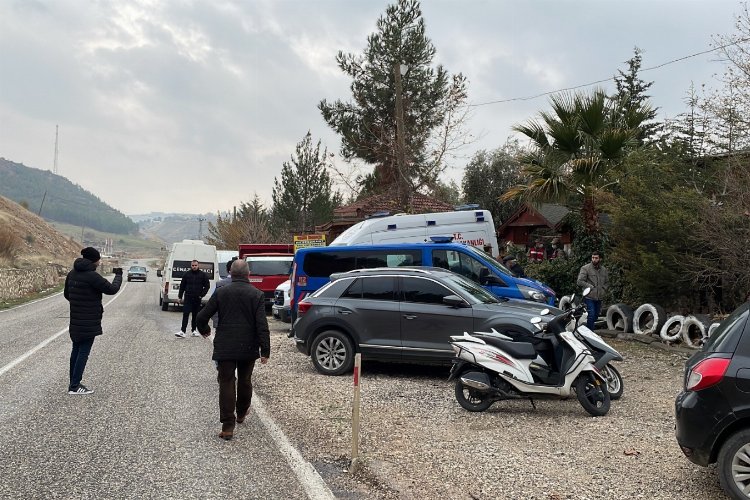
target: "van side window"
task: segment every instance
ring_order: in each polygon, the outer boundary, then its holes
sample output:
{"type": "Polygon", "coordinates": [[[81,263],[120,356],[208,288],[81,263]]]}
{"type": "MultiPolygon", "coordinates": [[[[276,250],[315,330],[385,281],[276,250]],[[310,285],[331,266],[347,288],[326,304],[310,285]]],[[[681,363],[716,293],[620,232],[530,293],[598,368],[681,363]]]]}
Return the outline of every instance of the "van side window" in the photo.
{"type": "Polygon", "coordinates": [[[345,298],[363,300],[382,300],[393,301],[395,293],[395,278],[391,277],[379,277],[365,277],[359,278],[349,287],[345,293],[341,295],[341,298],[345,298]]]}
{"type": "Polygon", "coordinates": [[[404,301],[409,302],[414,302],[432,304],[443,304],[443,297],[456,294],[450,290],[437,282],[428,279],[411,277],[404,277],[402,280],[402,296],[404,301]]]}
{"type": "Polygon", "coordinates": [[[464,253],[452,250],[433,250],[433,265],[436,267],[442,267],[462,275],[476,283],[480,283],[480,271],[484,266],[479,261],[464,253]]]}
{"type": "Polygon", "coordinates": [[[381,267],[422,266],[421,250],[406,250],[352,251],[333,251],[313,252],[305,256],[303,267],[303,273],[310,277],[329,277],[332,273],[350,271],[356,269],[381,267]]]}

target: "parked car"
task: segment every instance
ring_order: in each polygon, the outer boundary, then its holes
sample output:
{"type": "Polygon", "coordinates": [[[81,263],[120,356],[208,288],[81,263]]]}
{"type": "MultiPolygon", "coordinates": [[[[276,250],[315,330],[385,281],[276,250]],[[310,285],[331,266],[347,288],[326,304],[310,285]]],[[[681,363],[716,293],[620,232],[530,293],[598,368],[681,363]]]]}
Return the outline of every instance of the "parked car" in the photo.
{"type": "Polygon", "coordinates": [[[449,343],[451,335],[459,335],[464,332],[497,330],[514,336],[529,335],[535,330],[529,320],[545,308],[557,311],[543,303],[496,297],[479,285],[459,274],[439,268],[402,267],[363,269],[332,275],[329,283],[299,302],[292,335],[300,352],[311,357],[315,368],[321,373],[331,375],[343,374],[352,368],[355,352],[361,352],[363,358],[390,361],[411,361],[448,364],[455,355],[449,343]]]}
{"type": "Polygon", "coordinates": [[[272,308],[272,313],[273,317],[287,323],[291,322],[290,307],[290,298],[291,281],[287,280],[279,285],[274,292],[274,302],[272,308]]]}
{"type": "Polygon", "coordinates": [[[705,466],[716,462],[721,486],[734,499],[750,499],[750,404],[750,333],[748,323],[750,304],[746,302],[725,319],[701,349],[687,361],[684,379],[684,390],[676,397],[675,408],[677,441],[687,458],[698,465],[705,466]]]}
{"type": "Polygon", "coordinates": [[[134,281],[136,280],[147,281],[147,269],[142,266],[130,266],[127,273],[127,281],[134,281]]]}

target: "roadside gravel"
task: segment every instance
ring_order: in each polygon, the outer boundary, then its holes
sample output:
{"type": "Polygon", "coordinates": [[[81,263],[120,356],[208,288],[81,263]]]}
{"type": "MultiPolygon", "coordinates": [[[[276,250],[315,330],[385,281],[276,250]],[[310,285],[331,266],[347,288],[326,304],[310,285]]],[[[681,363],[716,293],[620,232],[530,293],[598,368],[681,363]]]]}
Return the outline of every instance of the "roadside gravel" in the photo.
{"type": "Polygon", "coordinates": [[[705,469],[687,462],[674,439],[674,398],[681,388],[685,354],[657,350],[636,342],[610,341],[626,358],[618,365],[625,382],[625,393],[605,417],[591,418],[575,399],[564,401],[537,401],[535,410],[528,401],[496,402],[487,412],[475,414],[463,410],[455,400],[446,367],[420,367],[362,362],[362,420],[360,450],[364,466],[353,478],[347,471],[351,447],[352,376],[328,377],[316,373],[309,359],[298,352],[286,334],[289,325],[269,318],[272,331],[272,356],[269,364],[255,372],[254,385],[265,406],[303,456],[315,465],[339,498],[410,499],[543,499],[548,500],[622,498],[667,499],[702,498],[724,498],[714,468],[705,469]]]}

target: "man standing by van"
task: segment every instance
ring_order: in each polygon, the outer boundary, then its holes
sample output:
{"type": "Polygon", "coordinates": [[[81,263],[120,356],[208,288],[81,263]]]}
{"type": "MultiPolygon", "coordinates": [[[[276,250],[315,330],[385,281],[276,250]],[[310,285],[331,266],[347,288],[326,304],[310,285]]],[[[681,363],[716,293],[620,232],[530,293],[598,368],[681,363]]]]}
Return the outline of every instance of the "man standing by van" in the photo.
{"type": "Polygon", "coordinates": [[[584,299],[588,316],[587,321],[587,327],[592,330],[600,314],[604,297],[608,288],[608,270],[601,264],[601,254],[596,251],[591,254],[591,263],[585,265],[581,267],[577,280],[577,284],[583,288],[591,287],[591,291],[584,299]]]}
{"type": "Polygon", "coordinates": [[[183,304],[183,314],[181,330],[174,335],[178,338],[185,338],[188,318],[192,312],[191,328],[192,336],[200,336],[196,331],[196,317],[201,307],[201,300],[208,292],[210,288],[210,282],[207,274],[199,269],[199,265],[197,260],[191,261],[191,270],[184,274],[181,281],[178,296],[179,302],[183,304]]]}

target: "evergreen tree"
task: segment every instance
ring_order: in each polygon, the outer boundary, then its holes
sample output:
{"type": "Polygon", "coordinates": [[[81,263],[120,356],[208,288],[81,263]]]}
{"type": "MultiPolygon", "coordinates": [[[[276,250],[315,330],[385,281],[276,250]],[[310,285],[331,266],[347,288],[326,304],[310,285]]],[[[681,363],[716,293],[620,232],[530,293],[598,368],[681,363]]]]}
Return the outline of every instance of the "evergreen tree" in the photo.
{"type": "Polygon", "coordinates": [[[445,168],[445,152],[456,146],[465,115],[460,112],[466,99],[465,78],[460,74],[451,77],[442,66],[432,67],[436,49],[425,34],[425,24],[418,0],[399,0],[396,4],[387,7],[385,15],[379,18],[376,32],[367,37],[367,45],[362,54],[338,53],[337,62],[342,71],[351,77],[352,102],[322,100],[319,107],[327,124],[341,136],[341,154],[347,160],[360,160],[375,167],[373,174],[363,179],[363,184],[373,191],[380,192],[396,188],[405,211],[409,211],[408,195],[425,186],[432,186],[445,168]],[[401,121],[403,143],[399,143],[396,127],[401,121]]]}
{"type": "Polygon", "coordinates": [[[328,221],[332,218],[334,208],[340,205],[342,197],[338,192],[333,190],[333,183],[327,171],[327,149],[321,150],[321,141],[314,148],[309,130],[302,141],[297,144],[295,153],[290,161],[283,164],[280,180],[275,177],[272,195],[273,204],[272,213],[275,224],[292,234],[310,233],[315,230],[315,226],[328,221]]]}
{"type": "MultiPolygon", "coordinates": [[[[650,96],[645,94],[654,82],[646,82],[639,77],[642,61],[642,50],[635,46],[633,57],[625,62],[628,66],[627,72],[618,69],[619,76],[614,77],[617,92],[612,98],[617,104],[623,116],[633,116],[632,110],[644,109],[649,103],[650,96]]],[[[628,125],[637,126],[636,138],[641,146],[648,141],[658,131],[658,124],[653,121],[656,117],[658,108],[648,107],[646,117],[640,117],[641,122],[628,125]]]]}

